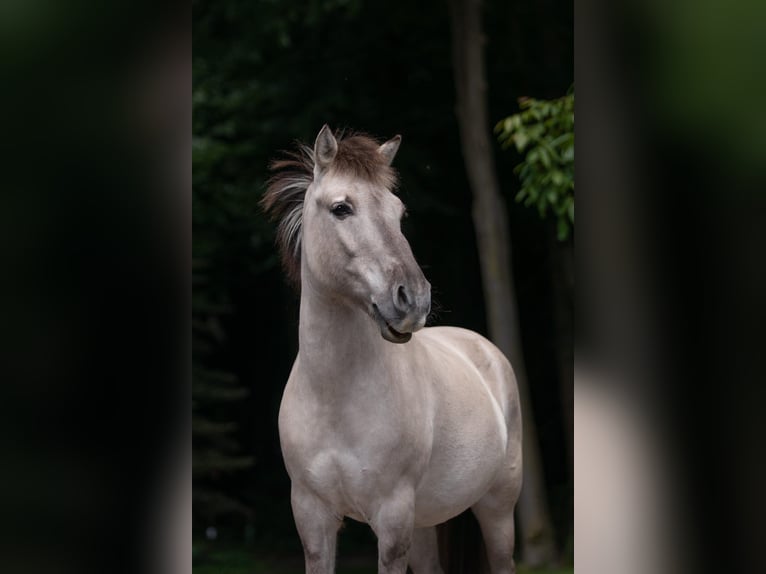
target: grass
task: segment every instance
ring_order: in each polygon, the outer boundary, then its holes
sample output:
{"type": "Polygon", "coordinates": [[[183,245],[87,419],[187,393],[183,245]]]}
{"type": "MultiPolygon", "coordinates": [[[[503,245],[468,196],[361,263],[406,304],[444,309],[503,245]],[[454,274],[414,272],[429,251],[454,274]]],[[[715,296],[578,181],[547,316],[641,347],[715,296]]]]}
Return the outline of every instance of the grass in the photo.
{"type": "MultiPolygon", "coordinates": [[[[268,556],[261,552],[225,548],[221,549],[200,548],[196,547],[193,574],[304,574],[303,560],[301,556],[289,558],[274,556],[268,556]]],[[[354,565],[352,560],[352,564],[339,564],[336,574],[367,574],[371,571],[367,565],[354,565]]]]}
{"type": "MultiPolygon", "coordinates": [[[[195,563],[193,569],[194,574],[304,574],[304,570],[302,557],[290,558],[269,557],[238,548],[219,548],[213,549],[202,546],[195,546],[195,563]]],[[[359,559],[339,557],[336,574],[368,574],[376,572],[374,566],[369,564],[369,558],[359,559]]],[[[573,574],[573,568],[569,568],[545,570],[530,570],[520,566],[517,569],[517,574],[573,574]]]]}

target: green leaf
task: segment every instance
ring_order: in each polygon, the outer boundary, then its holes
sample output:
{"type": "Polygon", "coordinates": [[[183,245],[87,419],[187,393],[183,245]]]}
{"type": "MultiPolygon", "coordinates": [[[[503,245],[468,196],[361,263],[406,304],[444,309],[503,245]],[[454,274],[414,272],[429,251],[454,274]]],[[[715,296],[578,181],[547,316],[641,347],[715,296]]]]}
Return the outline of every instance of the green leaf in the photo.
{"type": "Polygon", "coordinates": [[[550,144],[551,147],[557,147],[566,142],[572,139],[573,134],[569,133],[565,133],[560,135],[551,141],[550,144]]]}
{"type": "Polygon", "coordinates": [[[539,148],[539,154],[541,161],[547,170],[551,167],[551,160],[550,156],[548,152],[544,147],[540,146],[539,148]]]}
{"type": "Polygon", "coordinates": [[[512,137],[518,151],[521,152],[523,151],[529,141],[529,139],[525,132],[516,132],[512,137]]]}
{"type": "Polygon", "coordinates": [[[558,199],[557,193],[553,190],[552,189],[547,192],[545,196],[549,203],[553,205],[557,203],[557,197],[558,199]]]}

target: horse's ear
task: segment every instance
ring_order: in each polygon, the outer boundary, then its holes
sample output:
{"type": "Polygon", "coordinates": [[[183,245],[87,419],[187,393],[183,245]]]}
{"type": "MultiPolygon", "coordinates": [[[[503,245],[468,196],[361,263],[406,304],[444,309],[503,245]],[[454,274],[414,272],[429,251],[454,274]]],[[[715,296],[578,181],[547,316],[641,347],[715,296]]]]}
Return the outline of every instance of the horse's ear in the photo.
{"type": "Polygon", "coordinates": [[[387,165],[391,165],[400,145],[402,139],[401,135],[397,135],[392,138],[383,144],[379,147],[378,151],[385,159],[387,165]]]}
{"type": "Polygon", "coordinates": [[[338,146],[337,142],[329,127],[326,123],[320,131],[315,141],[314,152],[315,164],[322,170],[326,169],[332,162],[337,154],[338,146]]]}

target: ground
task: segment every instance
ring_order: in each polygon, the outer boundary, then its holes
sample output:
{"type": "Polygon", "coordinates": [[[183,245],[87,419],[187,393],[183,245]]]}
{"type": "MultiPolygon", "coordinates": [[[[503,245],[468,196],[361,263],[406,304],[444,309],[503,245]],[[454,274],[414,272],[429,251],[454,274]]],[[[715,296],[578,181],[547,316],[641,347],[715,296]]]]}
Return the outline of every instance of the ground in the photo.
{"type": "MultiPolygon", "coordinates": [[[[303,574],[304,570],[302,559],[289,559],[273,557],[265,557],[249,551],[231,548],[213,549],[199,545],[195,545],[195,564],[193,570],[194,574],[303,574]]],[[[368,564],[370,558],[358,559],[346,557],[338,557],[337,574],[370,574],[372,565],[368,564]]],[[[533,574],[573,574],[574,570],[570,567],[561,569],[549,570],[536,570],[533,574]]],[[[517,568],[518,574],[530,574],[534,571],[517,568]]]]}

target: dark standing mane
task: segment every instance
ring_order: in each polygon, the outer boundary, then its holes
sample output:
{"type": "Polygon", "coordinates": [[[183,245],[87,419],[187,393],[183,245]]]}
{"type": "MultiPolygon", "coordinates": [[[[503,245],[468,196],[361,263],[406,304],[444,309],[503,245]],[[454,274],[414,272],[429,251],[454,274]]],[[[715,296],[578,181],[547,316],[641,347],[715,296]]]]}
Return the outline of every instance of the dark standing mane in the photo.
{"type": "MultiPolygon", "coordinates": [[[[269,180],[267,190],[260,202],[262,208],[272,220],[279,221],[276,240],[280,250],[283,266],[290,281],[296,286],[300,286],[300,269],[303,203],[306,191],[313,181],[315,160],[314,151],[310,146],[297,142],[295,150],[284,152],[282,158],[272,161],[269,167],[274,174],[269,180]]],[[[335,173],[344,173],[393,191],[397,183],[396,172],[378,152],[379,144],[366,134],[352,133],[344,137],[342,133],[336,133],[338,150],[330,169],[335,173]]]]}

